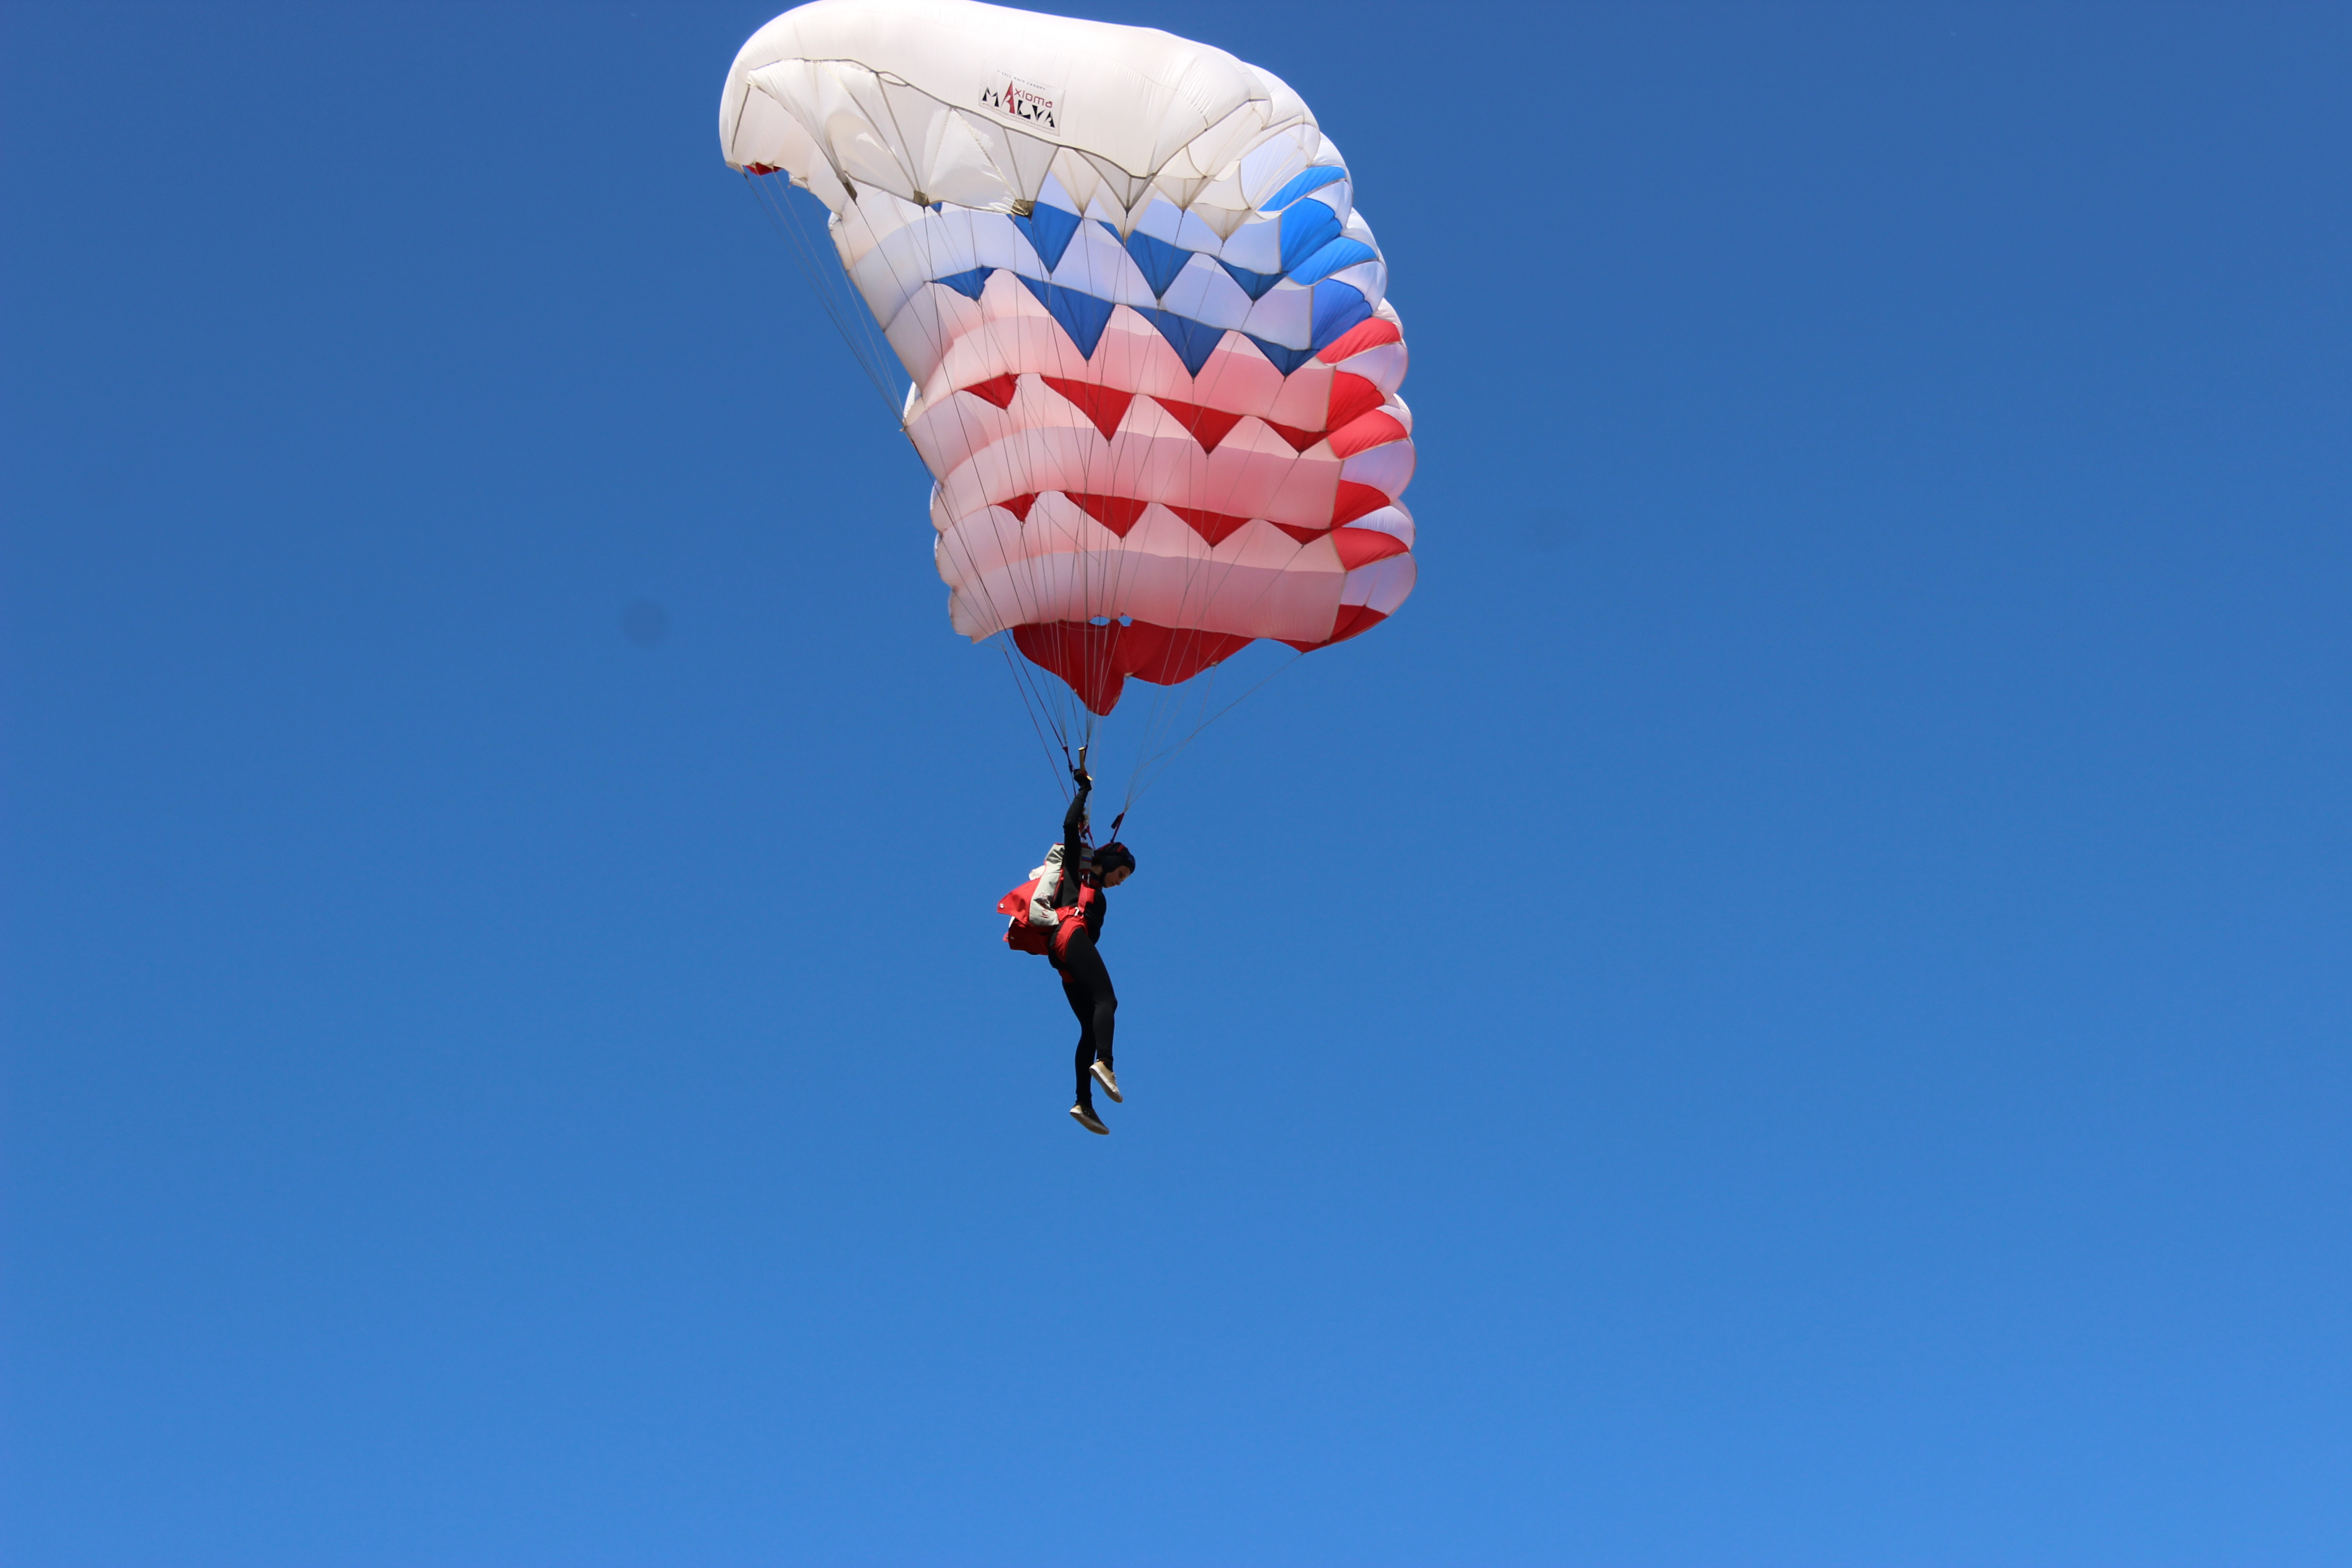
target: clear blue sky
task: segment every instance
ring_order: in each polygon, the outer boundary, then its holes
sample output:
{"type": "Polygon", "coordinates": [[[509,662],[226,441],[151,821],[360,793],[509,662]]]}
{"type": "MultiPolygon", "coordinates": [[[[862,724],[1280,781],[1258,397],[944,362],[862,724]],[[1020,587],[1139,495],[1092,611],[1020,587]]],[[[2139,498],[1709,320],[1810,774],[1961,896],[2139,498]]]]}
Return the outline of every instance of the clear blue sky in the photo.
{"type": "Polygon", "coordinates": [[[26,1566],[839,1563],[2337,1564],[2352,1560],[2352,26],[2341,6],[1302,6],[1116,2],[1092,14],[1169,26],[1265,64],[1301,89],[1352,163],[1413,347],[1422,587],[1391,624],[1300,664],[1201,742],[1148,804],[1109,939],[1129,1097],[1106,1142],[1066,1120],[1071,1020],[1043,964],[1004,952],[991,906],[1051,837],[1060,805],[999,659],[952,637],[929,563],[922,476],[715,144],[716,91],[765,5],[12,8],[5,12],[5,1078],[0,1078],[0,1558],[26,1566]],[[667,617],[651,644],[624,635],[635,601],[667,617]]]}

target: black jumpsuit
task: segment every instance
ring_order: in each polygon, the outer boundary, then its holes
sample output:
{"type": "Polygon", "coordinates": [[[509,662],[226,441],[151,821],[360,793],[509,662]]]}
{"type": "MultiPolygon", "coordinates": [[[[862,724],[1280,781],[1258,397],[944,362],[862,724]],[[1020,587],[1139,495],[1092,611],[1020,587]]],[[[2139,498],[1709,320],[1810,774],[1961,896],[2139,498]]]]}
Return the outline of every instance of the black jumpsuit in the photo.
{"type": "Polygon", "coordinates": [[[1084,918],[1052,961],[1062,978],[1065,994],[1082,1027],[1075,1057],[1076,1103],[1093,1109],[1091,1065],[1097,1058],[1111,1068],[1117,999],[1112,983],[1096,945],[1107,913],[1107,896],[1091,868],[1082,874],[1078,868],[1090,783],[1082,783],[1066,813],[1061,843],[1063,874],[1052,903],[1056,910],[1076,905],[1081,879],[1096,890],[1084,918]]]}

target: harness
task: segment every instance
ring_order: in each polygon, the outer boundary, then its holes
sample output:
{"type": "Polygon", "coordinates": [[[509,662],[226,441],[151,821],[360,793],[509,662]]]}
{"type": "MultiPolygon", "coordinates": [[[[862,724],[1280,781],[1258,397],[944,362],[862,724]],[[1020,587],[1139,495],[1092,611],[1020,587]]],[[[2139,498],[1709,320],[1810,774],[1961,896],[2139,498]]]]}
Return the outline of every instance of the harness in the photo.
{"type": "Polygon", "coordinates": [[[1006,893],[997,905],[998,912],[1011,917],[1003,939],[1013,951],[1050,957],[1058,966],[1076,931],[1083,929],[1088,915],[1101,897],[1099,889],[1082,880],[1074,904],[1054,910],[1052,924],[1039,924],[1032,920],[1033,901],[1042,878],[1030,880],[1006,893]]]}

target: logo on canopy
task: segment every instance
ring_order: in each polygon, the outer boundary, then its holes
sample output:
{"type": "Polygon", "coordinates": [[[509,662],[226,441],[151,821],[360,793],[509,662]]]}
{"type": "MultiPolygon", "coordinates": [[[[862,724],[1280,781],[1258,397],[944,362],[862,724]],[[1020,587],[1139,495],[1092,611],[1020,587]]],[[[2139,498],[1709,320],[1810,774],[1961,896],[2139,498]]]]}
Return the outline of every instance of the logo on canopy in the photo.
{"type": "Polygon", "coordinates": [[[1003,72],[993,72],[980,91],[980,102],[1007,116],[1048,130],[1057,130],[1055,116],[1057,93],[1003,72]]]}

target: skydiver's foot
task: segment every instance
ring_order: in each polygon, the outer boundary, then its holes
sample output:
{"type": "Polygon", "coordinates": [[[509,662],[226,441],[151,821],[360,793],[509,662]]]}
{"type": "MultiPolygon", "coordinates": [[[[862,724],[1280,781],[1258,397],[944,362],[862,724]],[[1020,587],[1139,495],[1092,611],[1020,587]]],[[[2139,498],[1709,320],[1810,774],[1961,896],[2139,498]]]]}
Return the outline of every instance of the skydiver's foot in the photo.
{"type": "Polygon", "coordinates": [[[1091,1066],[1092,1076],[1103,1088],[1114,1102],[1123,1103],[1123,1097],[1110,1063],[1097,1058],[1091,1066]]]}
{"type": "Polygon", "coordinates": [[[1096,1113],[1091,1104],[1081,1101],[1070,1107],[1069,1115],[1084,1128],[1097,1134],[1108,1135],[1109,1130],[1096,1113]]]}

